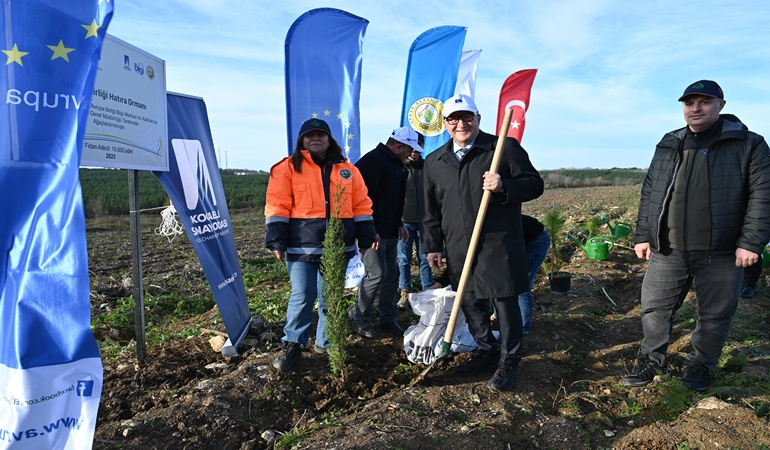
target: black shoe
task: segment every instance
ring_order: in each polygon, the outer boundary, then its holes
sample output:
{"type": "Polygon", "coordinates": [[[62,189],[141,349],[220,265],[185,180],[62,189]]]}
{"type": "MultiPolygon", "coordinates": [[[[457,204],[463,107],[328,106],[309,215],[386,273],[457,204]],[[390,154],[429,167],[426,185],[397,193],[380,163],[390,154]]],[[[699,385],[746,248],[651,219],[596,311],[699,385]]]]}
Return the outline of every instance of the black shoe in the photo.
{"type": "Polygon", "coordinates": [[[379,324],[379,329],[387,334],[397,335],[402,337],[405,331],[394,319],[394,321],[382,323],[379,324]]]}
{"type": "Polygon", "coordinates": [[[294,364],[301,358],[302,349],[298,343],[288,342],[285,345],[283,353],[273,362],[273,366],[277,369],[284,371],[291,369],[294,364]]]}
{"type": "Polygon", "coordinates": [[[372,338],[376,337],[376,333],[370,321],[366,321],[359,324],[355,324],[355,331],[360,335],[367,338],[372,338]]]}
{"type": "Polygon", "coordinates": [[[487,384],[490,389],[504,391],[510,389],[513,385],[519,373],[519,365],[516,363],[499,363],[497,370],[487,384]]]}
{"type": "Polygon", "coordinates": [[[709,369],[701,363],[697,361],[688,361],[685,367],[685,370],[682,379],[683,384],[689,389],[699,392],[705,391],[708,386],[708,377],[709,369]]]}
{"type": "Polygon", "coordinates": [[[752,298],[756,293],[756,286],[744,285],[741,292],[740,297],[743,298],[752,298]]]}
{"type": "Polygon", "coordinates": [[[644,386],[650,383],[659,372],[663,373],[666,369],[666,364],[661,365],[647,355],[639,355],[635,368],[631,374],[620,381],[622,385],[634,387],[644,386]]]}
{"type": "Polygon", "coordinates": [[[455,374],[462,376],[470,376],[478,374],[491,372],[497,369],[500,358],[500,354],[499,350],[492,350],[490,351],[476,352],[470,361],[462,365],[455,368],[455,374]]]}

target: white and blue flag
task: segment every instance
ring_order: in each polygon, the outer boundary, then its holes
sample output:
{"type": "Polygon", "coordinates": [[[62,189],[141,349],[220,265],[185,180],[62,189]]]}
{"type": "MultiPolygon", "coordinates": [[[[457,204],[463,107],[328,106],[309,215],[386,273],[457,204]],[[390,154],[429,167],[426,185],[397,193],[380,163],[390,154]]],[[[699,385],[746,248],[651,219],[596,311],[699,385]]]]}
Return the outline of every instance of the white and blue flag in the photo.
{"type": "Polygon", "coordinates": [[[80,155],[102,43],[113,11],[112,2],[91,0],[27,0],[4,2],[0,15],[0,59],[3,63],[0,86],[3,102],[0,108],[0,191],[3,197],[0,225],[0,410],[0,449],[91,449],[103,379],[100,353],[90,327],[89,280],[83,204],[78,176],[80,155]]]}

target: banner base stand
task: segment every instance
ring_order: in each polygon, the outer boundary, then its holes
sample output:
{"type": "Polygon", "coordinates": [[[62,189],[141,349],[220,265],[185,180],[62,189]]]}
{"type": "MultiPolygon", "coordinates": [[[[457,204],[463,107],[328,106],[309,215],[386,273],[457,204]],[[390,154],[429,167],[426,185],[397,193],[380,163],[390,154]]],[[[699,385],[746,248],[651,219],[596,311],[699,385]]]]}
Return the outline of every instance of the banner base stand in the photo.
{"type": "Polygon", "coordinates": [[[238,337],[234,345],[229,337],[221,350],[222,355],[228,357],[234,356],[238,354],[237,348],[243,340],[244,340],[250,329],[251,324],[253,320],[253,317],[250,317],[248,322],[243,331],[238,337]]]}

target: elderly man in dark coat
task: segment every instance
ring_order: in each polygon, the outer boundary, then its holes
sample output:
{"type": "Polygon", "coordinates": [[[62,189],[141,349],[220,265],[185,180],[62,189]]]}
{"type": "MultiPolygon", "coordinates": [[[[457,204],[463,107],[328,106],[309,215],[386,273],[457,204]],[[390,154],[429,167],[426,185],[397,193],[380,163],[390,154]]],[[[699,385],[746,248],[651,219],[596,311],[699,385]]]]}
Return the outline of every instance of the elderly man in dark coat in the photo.
{"type": "Polygon", "coordinates": [[[537,198],[543,193],[544,185],[542,178],[530,162],[527,154],[515,139],[506,137],[498,173],[488,174],[498,137],[479,130],[480,115],[472,99],[464,95],[456,95],[444,103],[444,122],[452,139],[426,157],[423,176],[425,200],[425,212],[422,224],[422,245],[434,270],[441,267],[442,249],[446,246],[448,269],[453,289],[457,288],[484,190],[495,192],[490,200],[467,287],[461,305],[468,325],[478,344],[478,348],[470,362],[455,369],[460,376],[496,371],[488,385],[491,389],[506,390],[512,386],[517,376],[522,335],[522,319],[518,304],[518,295],[528,290],[528,277],[521,217],[521,203],[537,198]],[[494,300],[501,334],[500,344],[493,335],[490,320],[490,299],[494,300]]]}

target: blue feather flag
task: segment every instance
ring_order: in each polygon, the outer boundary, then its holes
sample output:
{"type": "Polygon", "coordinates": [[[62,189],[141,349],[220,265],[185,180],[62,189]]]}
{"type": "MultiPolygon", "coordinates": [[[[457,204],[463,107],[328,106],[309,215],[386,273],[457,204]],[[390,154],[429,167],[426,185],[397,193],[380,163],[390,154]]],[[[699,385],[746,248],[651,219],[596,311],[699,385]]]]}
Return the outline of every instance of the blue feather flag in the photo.
{"type": "Polygon", "coordinates": [[[423,157],[445,143],[448,139],[443,120],[443,101],[454,95],[456,86],[464,42],[467,28],[459,26],[440,26],[426,31],[416,38],[410,49],[407,70],[401,120],[401,126],[409,126],[416,131],[426,136],[423,157]]]}
{"type": "Polygon", "coordinates": [[[331,8],[319,8],[307,12],[298,18],[289,29],[285,43],[285,70],[288,146],[288,154],[293,153],[298,133],[303,122],[311,118],[321,118],[329,124],[333,137],[343,149],[346,157],[355,163],[360,156],[360,129],[359,108],[362,62],[362,46],[368,20],[340,10],[331,8]]]}

